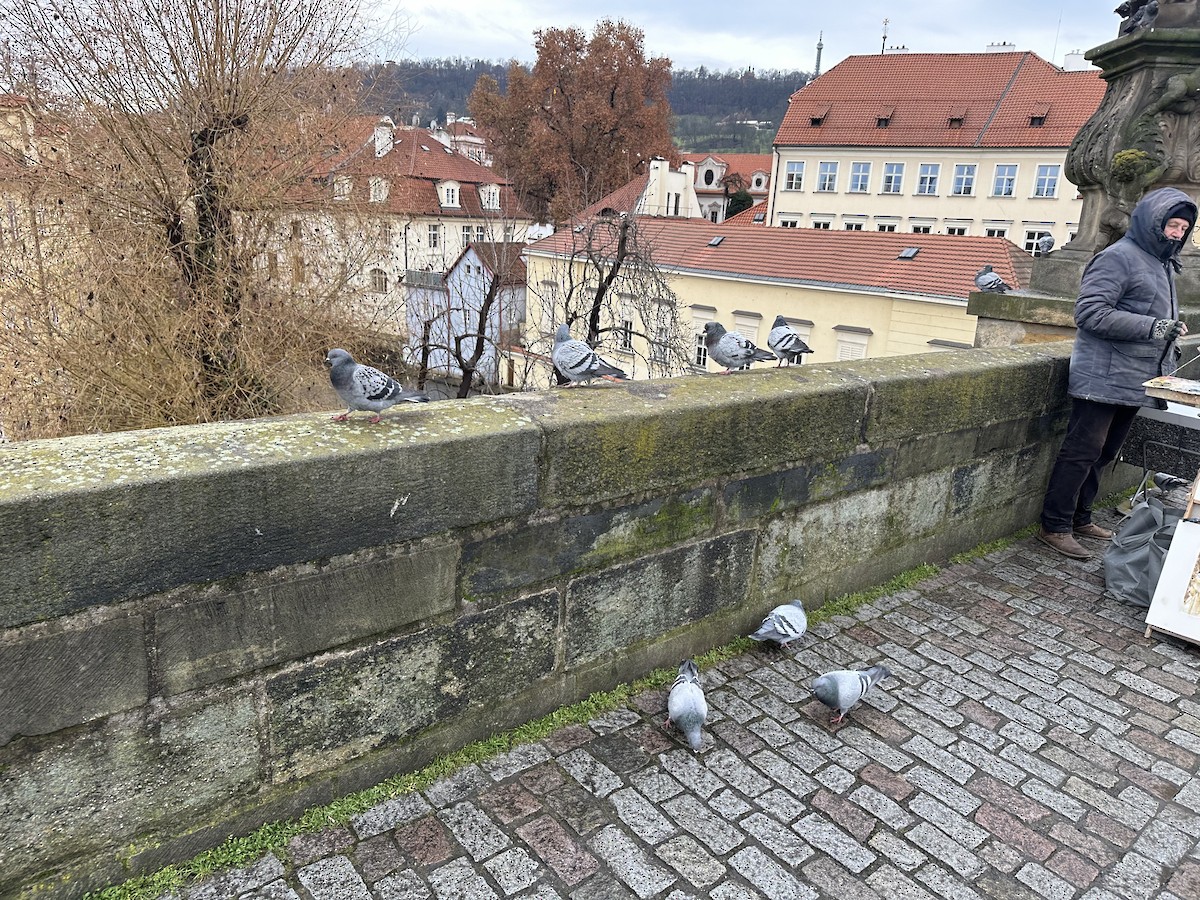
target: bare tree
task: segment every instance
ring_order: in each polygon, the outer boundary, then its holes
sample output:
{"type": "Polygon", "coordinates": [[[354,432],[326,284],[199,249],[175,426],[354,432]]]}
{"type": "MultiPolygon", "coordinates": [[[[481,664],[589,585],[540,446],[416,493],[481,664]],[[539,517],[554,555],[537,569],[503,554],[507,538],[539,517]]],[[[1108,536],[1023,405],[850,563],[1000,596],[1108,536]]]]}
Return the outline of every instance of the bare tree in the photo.
{"type": "Polygon", "coordinates": [[[357,76],[344,63],[361,44],[365,22],[358,3],[317,4],[298,0],[188,0],[164,5],[147,0],[0,0],[0,17],[17,58],[5,71],[21,74],[0,90],[28,95],[37,110],[56,110],[70,147],[56,159],[39,158],[25,168],[44,172],[34,218],[62,208],[61,256],[36,280],[32,273],[2,297],[10,318],[0,342],[34,360],[42,383],[52,373],[62,389],[58,425],[46,420],[32,434],[190,422],[272,413],[287,408],[285,375],[315,365],[320,348],[347,336],[351,307],[361,281],[350,260],[327,261],[319,254],[319,235],[295,221],[295,211],[326,200],[308,191],[310,172],[343,113],[356,100],[357,76]],[[283,266],[279,262],[280,229],[288,229],[283,266]]]}
{"type": "MultiPolygon", "coordinates": [[[[667,376],[689,371],[693,361],[694,336],[690,327],[680,321],[678,303],[666,272],[656,263],[653,252],[654,221],[620,213],[598,216],[579,222],[540,243],[532,252],[551,261],[547,277],[530,276],[531,305],[537,304],[543,332],[528,349],[548,355],[555,327],[565,322],[573,327],[573,335],[595,348],[620,353],[631,367],[631,375],[667,376]]],[[[559,384],[564,378],[556,372],[559,384]]]]}

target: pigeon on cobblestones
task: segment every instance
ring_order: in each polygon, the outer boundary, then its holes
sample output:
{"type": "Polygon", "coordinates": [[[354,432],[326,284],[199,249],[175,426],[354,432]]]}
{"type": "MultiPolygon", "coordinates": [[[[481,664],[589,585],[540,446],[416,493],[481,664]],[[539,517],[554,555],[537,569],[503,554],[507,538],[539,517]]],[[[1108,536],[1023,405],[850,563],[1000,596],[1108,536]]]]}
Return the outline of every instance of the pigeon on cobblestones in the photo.
{"type": "Polygon", "coordinates": [[[572,384],[589,381],[596,377],[624,380],[628,378],[627,374],[619,368],[608,363],[598,356],[592,348],[582,341],[571,338],[569,326],[564,323],[557,328],[551,355],[554,366],[572,384]]]}
{"type": "Polygon", "coordinates": [[[342,349],[335,348],[328,351],[325,362],[330,368],[331,384],[347,406],[346,412],[333,417],[333,421],[346,422],[351,412],[358,410],[374,413],[369,420],[372,425],[381,421],[379,413],[401,402],[425,403],[430,400],[427,394],[405,388],[396,380],[376,368],[358,364],[348,352],[342,349]]]}
{"type": "Polygon", "coordinates": [[[667,704],[668,718],[665,727],[672,723],[684,734],[692,751],[699,752],[702,742],[701,728],[707,717],[707,703],[700,682],[698,669],[693,661],[689,659],[680,664],[679,674],[670,691],[667,704]]]}
{"type": "Polygon", "coordinates": [[[1003,280],[1001,276],[994,272],[992,265],[984,265],[975,277],[975,284],[980,291],[1006,293],[1011,287],[1003,280]]]}
{"type": "Polygon", "coordinates": [[[760,349],[752,342],[736,331],[728,332],[719,322],[706,322],[704,328],[704,340],[709,356],[718,364],[726,367],[725,371],[719,374],[729,374],[735,368],[740,368],[756,361],[768,361],[776,355],[760,349]]]}
{"type": "Polygon", "coordinates": [[[768,346],[779,360],[778,367],[785,361],[790,365],[794,362],[802,362],[802,355],[814,352],[787,323],[782,315],[778,315],[768,336],[768,346]]]}
{"type": "Polygon", "coordinates": [[[876,665],[864,670],[837,670],[823,674],[813,681],[813,691],[819,701],[837,713],[831,720],[831,724],[838,724],[844,720],[848,711],[858,703],[873,686],[891,674],[885,666],[876,665]]]}
{"type": "Polygon", "coordinates": [[[787,604],[777,606],[764,618],[760,627],[748,637],[756,641],[772,641],[778,643],[781,649],[786,649],[789,643],[803,636],[807,629],[807,617],[801,601],[797,599],[787,604]]]}

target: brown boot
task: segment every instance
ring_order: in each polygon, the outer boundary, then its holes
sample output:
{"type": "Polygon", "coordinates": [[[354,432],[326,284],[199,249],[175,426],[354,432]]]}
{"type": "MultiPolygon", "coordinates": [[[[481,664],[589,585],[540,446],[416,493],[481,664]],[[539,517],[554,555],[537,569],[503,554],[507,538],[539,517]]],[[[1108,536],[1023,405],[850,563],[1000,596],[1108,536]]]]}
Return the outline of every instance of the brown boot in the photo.
{"type": "Polygon", "coordinates": [[[1075,535],[1100,540],[1111,540],[1115,532],[1092,523],[1083,525],[1076,525],[1073,530],[1075,535]]]}
{"type": "Polygon", "coordinates": [[[1037,535],[1038,540],[1061,554],[1074,559],[1082,560],[1091,558],[1092,554],[1079,543],[1071,533],[1048,532],[1042,527],[1037,535]]]}

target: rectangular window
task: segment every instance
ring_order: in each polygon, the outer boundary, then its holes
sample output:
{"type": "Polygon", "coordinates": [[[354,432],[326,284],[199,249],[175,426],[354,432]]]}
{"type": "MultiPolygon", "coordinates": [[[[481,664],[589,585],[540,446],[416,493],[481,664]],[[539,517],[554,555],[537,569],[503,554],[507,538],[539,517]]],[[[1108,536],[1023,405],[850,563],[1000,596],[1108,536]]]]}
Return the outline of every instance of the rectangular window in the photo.
{"type": "Polygon", "coordinates": [[[515,235],[515,229],[513,224],[505,224],[503,229],[504,239],[505,242],[513,242],[515,235]]]}
{"type": "Polygon", "coordinates": [[[863,222],[845,222],[845,230],[850,231],[863,231],[863,222]]]}
{"type": "Polygon", "coordinates": [[[631,351],[633,346],[632,342],[633,332],[633,323],[631,319],[623,318],[620,325],[618,341],[619,350],[627,351],[631,351]]]}
{"type": "Polygon", "coordinates": [[[464,247],[472,241],[473,231],[471,225],[462,225],[462,240],[464,247]]]}
{"type": "Polygon", "coordinates": [[[376,176],[372,176],[369,180],[369,202],[382,202],[387,200],[389,195],[389,186],[388,181],[384,178],[376,176]]]}
{"type": "Polygon", "coordinates": [[[1015,192],[1015,181],[1018,167],[1014,164],[998,164],[996,167],[992,195],[997,196],[1012,197],[1015,192]]]}
{"type": "Polygon", "coordinates": [[[975,164],[960,164],[955,166],[954,178],[952,192],[954,196],[970,196],[974,194],[974,185],[977,167],[975,164]]]}
{"type": "Polygon", "coordinates": [[[835,192],[837,189],[838,162],[834,161],[829,162],[820,162],[819,167],[817,191],[824,192],[835,192]]]}
{"type": "Polygon", "coordinates": [[[985,229],[985,236],[990,237],[1003,238],[1007,237],[1007,229],[999,227],[989,227],[985,229]]]}
{"type": "Polygon", "coordinates": [[[804,161],[788,161],[786,165],[785,190],[793,190],[797,191],[802,190],[803,185],[804,165],[804,161]]]}
{"type": "Polygon", "coordinates": [[[440,247],[441,241],[441,224],[429,224],[427,232],[428,246],[434,249],[440,247]]]}
{"type": "Polygon", "coordinates": [[[853,162],[851,168],[849,192],[856,193],[864,193],[868,192],[871,167],[870,162],[853,162]]]}
{"type": "Polygon", "coordinates": [[[962,236],[967,234],[967,226],[947,226],[944,232],[948,235],[962,236]]]}
{"type": "Polygon", "coordinates": [[[1051,198],[1056,197],[1060,165],[1038,165],[1035,183],[1034,196],[1051,198]]]}
{"type": "Polygon", "coordinates": [[[694,365],[699,368],[705,368],[707,364],[707,348],[705,342],[706,335],[702,332],[696,334],[696,345],[695,350],[694,365]]]}
{"type": "Polygon", "coordinates": [[[898,226],[894,223],[877,223],[877,231],[882,232],[896,232],[898,226]]]}
{"type": "Polygon", "coordinates": [[[486,229],[484,225],[475,225],[475,241],[482,242],[486,241],[486,229]]]}
{"type": "Polygon", "coordinates": [[[940,164],[920,164],[917,193],[925,195],[936,195],[938,192],[938,184],[940,173],[940,164]]]}
{"type": "Polygon", "coordinates": [[[799,223],[798,224],[798,220],[790,219],[784,219],[780,221],[780,227],[789,228],[797,228],[799,223]]]}
{"type": "Polygon", "coordinates": [[[882,193],[901,193],[905,163],[885,163],[882,188],[882,193]]]}
{"type": "Polygon", "coordinates": [[[1033,253],[1037,250],[1036,246],[1037,242],[1040,238],[1049,234],[1049,232],[1042,230],[1026,230],[1024,244],[1024,248],[1028,253],[1033,253]]]}
{"type": "Polygon", "coordinates": [[[649,355],[651,363],[666,364],[668,360],[668,346],[670,338],[670,330],[664,327],[660,327],[655,330],[654,340],[651,342],[649,355]]]}
{"type": "Polygon", "coordinates": [[[458,188],[453,186],[446,186],[444,189],[444,205],[450,207],[456,207],[459,205],[458,196],[458,188]]]}
{"type": "Polygon", "coordinates": [[[914,225],[912,228],[912,233],[917,234],[930,234],[933,226],[927,225],[914,225]]]}
{"type": "Polygon", "coordinates": [[[811,224],[813,228],[819,230],[830,230],[832,223],[827,220],[822,221],[815,221],[811,224]]]}

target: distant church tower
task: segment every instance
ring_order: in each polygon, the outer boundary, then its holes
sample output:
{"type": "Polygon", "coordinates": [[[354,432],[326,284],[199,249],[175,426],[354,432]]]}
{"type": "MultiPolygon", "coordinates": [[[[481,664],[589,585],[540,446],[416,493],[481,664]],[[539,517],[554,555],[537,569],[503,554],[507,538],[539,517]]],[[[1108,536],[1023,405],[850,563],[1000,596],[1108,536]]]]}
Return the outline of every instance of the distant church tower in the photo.
{"type": "Polygon", "coordinates": [[[818,42],[816,46],[816,56],[815,69],[813,75],[814,80],[820,75],[821,69],[821,59],[823,47],[823,31],[819,33],[818,42]]]}

